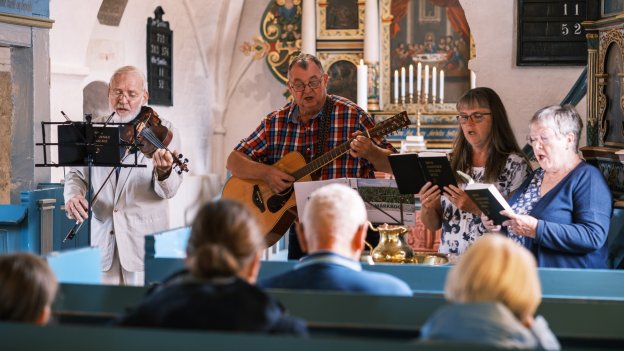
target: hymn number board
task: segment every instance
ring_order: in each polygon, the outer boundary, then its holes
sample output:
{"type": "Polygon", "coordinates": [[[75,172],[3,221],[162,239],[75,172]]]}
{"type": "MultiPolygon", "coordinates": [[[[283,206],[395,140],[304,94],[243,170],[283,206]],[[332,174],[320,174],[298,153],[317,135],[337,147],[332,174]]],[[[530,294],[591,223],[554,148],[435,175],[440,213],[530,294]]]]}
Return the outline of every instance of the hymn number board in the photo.
{"type": "Polygon", "coordinates": [[[518,0],[518,31],[517,54],[517,65],[585,65],[587,61],[587,43],[582,22],[597,19],[599,14],[599,1],[593,0],[518,0]]]}
{"type": "Polygon", "coordinates": [[[159,5],[154,12],[156,18],[148,18],[147,23],[147,65],[149,96],[148,104],[168,106],[173,106],[172,91],[172,62],[173,46],[172,42],[173,38],[172,32],[169,27],[169,22],[163,21],[162,16],[165,13],[159,5]]]}

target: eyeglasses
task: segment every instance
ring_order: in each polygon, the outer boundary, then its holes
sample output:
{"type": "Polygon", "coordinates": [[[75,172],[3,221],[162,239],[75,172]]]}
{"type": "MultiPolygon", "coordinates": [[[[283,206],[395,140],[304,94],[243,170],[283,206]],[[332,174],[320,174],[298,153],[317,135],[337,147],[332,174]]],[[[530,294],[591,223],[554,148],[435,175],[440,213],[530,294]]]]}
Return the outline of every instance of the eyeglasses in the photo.
{"type": "Polygon", "coordinates": [[[492,115],[492,113],[482,112],[475,112],[469,115],[464,114],[460,114],[456,116],[457,121],[461,124],[463,124],[467,123],[469,118],[473,123],[478,123],[482,122],[486,115],[492,115]]]}
{"type": "Polygon", "coordinates": [[[535,147],[538,142],[542,145],[549,145],[552,141],[552,137],[538,136],[527,136],[526,141],[527,139],[527,143],[533,147],[535,147]]]}
{"type": "Polygon", "coordinates": [[[126,97],[127,100],[132,101],[139,99],[143,94],[143,92],[130,91],[126,92],[120,89],[116,89],[111,91],[110,90],[110,95],[118,99],[123,98],[121,97],[126,97]]]}
{"type": "Polygon", "coordinates": [[[319,87],[320,86],[322,81],[318,79],[311,79],[307,84],[299,81],[294,83],[295,84],[290,84],[291,88],[296,92],[301,92],[305,90],[306,86],[310,87],[311,89],[315,89],[319,87]]]}

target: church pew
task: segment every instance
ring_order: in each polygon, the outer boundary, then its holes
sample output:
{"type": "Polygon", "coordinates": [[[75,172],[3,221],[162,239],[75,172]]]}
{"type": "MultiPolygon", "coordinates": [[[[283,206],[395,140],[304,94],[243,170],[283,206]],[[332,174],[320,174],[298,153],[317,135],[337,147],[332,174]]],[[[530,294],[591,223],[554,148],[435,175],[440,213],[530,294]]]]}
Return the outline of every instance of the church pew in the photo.
{"type": "MultiPolygon", "coordinates": [[[[375,338],[412,339],[418,337],[418,331],[429,316],[445,302],[442,296],[420,295],[413,297],[401,297],[315,292],[301,292],[281,290],[269,290],[270,294],[281,302],[291,314],[306,319],[314,337],[333,336],[353,336],[375,338]]],[[[538,313],[544,316],[555,333],[566,345],[582,345],[589,342],[601,343],[606,346],[624,342],[624,335],[620,320],[624,312],[624,302],[580,299],[561,299],[545,298],[540,306],[538,313]]],[[[93,285],[61,284],[59,295],[53,308],[54,314],[61,323],[97,323],[104,324],[138,303],[148,288],[140,287],[93,285]]]]}
{"type": "Polygon", "coordinates": [[[60,252],[56,251],[45,255],[45,259],[57,278],[58,282],[63,283],[92,284],[101,284],[101,257],[99,248],[91,247],[72,249],[60,252]]]}
{"type": "Polygon", "coordinates": [[[236,333],[176,330],[105,327],[99,326],[51,325],[45,327],[16,323],[0,323],[1,344],[3,349],[12,350],[48,350],[55,345],[65,351],[81,351],[87,349],[91,351],[125,350],[142,351],[180,350],[191,351],[224,350],[285,351],[295,350],[304,351],[316,351],[320,350],[335,351],[355,350],[364,351],[392,350],[397,351],[432,350],[483,350],[483,346],[478,346],[455,343],[414,343],[410,341],[380,340],[361,340],[354,338],[335,339],[313,338],[298,338],[287,336],[272,336],[236,333]]]}
{"type": "Polygon", "coordinates": [[[20,197],[20,204],[8,205],[0,204],[0,253],[5,253],[17,251],[25,251],[37,254],[88,246],[88,236],[84,228],[74,240],[63,242],[64,237],[75,222],[67,218],[62,207],[64,206],[62,185],[50,183],[41,183],[38,189],[21,192],[20,197]]]}
{"type": "MultiPolygon", "coordinates": [[[[540,268],[538,271],[544,297],[563,298],[604,299],[624,300],[624,270],[591,270],[540,268]]],[[[173,272],[183,268],[184,262],[186,242],[190,233],[190,227],[183,227],[151,235],[146,237],[145,268],[145,285],[161,281],[173,272]]],[[[371,265],[363,264],[364,269],[393,275],[407,282],[415,294],[443,294],[443,289],[447,273],[451,266],[404,265],[386,264],[379,264],[371,265]]],[[[263,261],[260,268],[259,279],[277,274],[292,269],[296,261],[263,261]]]]}
{"type": "MultiPolygon", "coordinates": [[[[539,268],[538,272],[544,297],[563,298],[601,299],[616,300],[624,300],[624,270],[594,270],[539,268]]],[[[407,282],[415,294],[443,294],[445,280],[450,266],[403,265],[383,264],[367,265],[363,263],[363,269],[391,274],[407,282]]],[[[150,257],[146,255],[145,264],[146,284],[162,281],[169,274],[183,267],[183,259],[164,257],[150,257]]],[[[296,263],[295,261],[263,261],[259,274],[259,279],[281,273],[293,268],[296,263]]]]}

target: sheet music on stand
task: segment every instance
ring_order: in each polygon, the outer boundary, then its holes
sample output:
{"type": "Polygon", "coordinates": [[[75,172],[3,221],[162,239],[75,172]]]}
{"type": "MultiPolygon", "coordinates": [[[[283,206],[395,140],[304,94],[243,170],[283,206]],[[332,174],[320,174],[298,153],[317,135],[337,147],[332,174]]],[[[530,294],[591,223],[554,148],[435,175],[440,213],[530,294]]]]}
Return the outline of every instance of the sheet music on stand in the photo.
{"type": "MultiPolygon", "coordinates": [[[[85,122],[73,122],[61,111],[67,122],[41,122],[42,142],[34,145],[42,147],[43,163],[35,164],[35,167],[57,167],[61,166],[78,167],[87,167],[87,186],[88,192],[85,196],[88,202],[88,218],[82,223],[91,223],[91,212],[92,202],[96,199],[98,191],[92,197],[92,167],[111,167],[111,175],[117,167],[147,167],[138,163],[138,151],[131,159],[131,163],[122,163],[120,151],[120,147],[130,147],[135,148],[139,146],[135,129],[134,141],[130,144],[120,140],[120,127],[132,123],[92,122],[90,115],[85,116],[85,122]],[[47,142],[46,126],[57,126],[58,143],[47,142]],[[49,146],[57,148],[58,158],[58,163],[49,162],[48,151],[49,146]]],[[[83,224],[77,223],[63,241],[70,240],[78,233],[83,224]]],[[[88,242],[90,245],[90,225],[88,225],[88,242]]]]}
{"type": "Polygon", "coordinates": [[[337,183],[348,186],[357,191],[365,202],[367,212],[368,220],[373,223],[379,224],[383,223],[412,226],[416,224],[416,208],[414,196],[399,193],[395,180],[389,179],[337,178],[338,179],[304,182],[297,182],[294,184],[298,215],[301,218],[306,204],[309,199],[312,192],[317,189],[326,185],[337,183]]]}

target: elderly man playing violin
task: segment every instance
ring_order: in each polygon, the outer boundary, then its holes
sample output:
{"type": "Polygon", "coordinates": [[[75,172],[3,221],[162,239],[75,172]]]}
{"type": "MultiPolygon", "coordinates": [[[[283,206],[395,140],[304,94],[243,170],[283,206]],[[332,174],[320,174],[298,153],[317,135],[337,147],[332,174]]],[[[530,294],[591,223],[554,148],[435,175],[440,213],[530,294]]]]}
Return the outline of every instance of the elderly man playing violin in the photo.
{"type": "MultiPolygon", "coordinates": [[[[91,243],[101,249],[102,257],[101,268],[103,272],[103,283],[110,284],[144,285],[144,235],[169,229],[168,200],[175,195],[182,182],[182,175],[173,170],[176,151],[167,151],[179,149],[179,137],[169,121],[161,120],[161,125],[173,132],[173,137],[167,149],[159,148],[150,155],[139,153],[137,163],[147,167],[129,167],[123,168],[97,167],[92,168],[92,186],[97,196],[92,202],[91,243]]],[[[115,71],[110,80],[108,94],[110,108],[115,112],[111,122],[127,123],[132,121],[141,114],[142,108],[148,101],[148,92],[145,76],[138,68],[131,66],[124,66],[115,71]]],[[[66,211],[69,216],[81,222],[88,218],[88,203],[85,197],[87,189],[88,175],[86,167],[74,167],[65,176],[64,198],[66,211]]],[[[134,162],[134,154],[125,149],[122,158],[134,162]]],[[[93,118],[93,122],[103,122],[107,117],[93,118]]]]}

